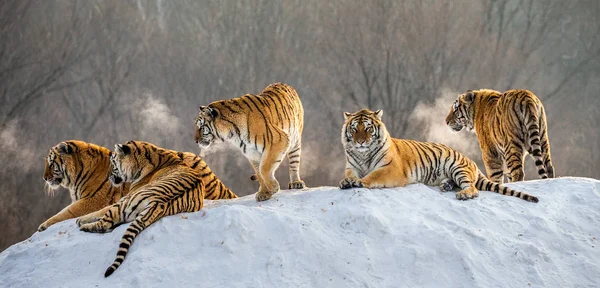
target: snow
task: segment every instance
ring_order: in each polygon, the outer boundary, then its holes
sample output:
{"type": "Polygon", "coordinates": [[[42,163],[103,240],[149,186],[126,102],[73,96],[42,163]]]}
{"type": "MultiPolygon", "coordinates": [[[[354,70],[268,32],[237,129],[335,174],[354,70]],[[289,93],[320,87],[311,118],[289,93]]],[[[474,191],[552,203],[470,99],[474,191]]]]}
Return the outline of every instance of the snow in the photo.
{"type": "Polygon", "coordinates": [[[35,234],[29,239],[14,245],[0,254],[0,287],[112,287],[116,286],[181,287],[499,287],[600,287],[600,181],[586,178],[559,178],[513,183],[508,185],[539,197],[541,202],[536,204],[490,192],[483,192],[475,200],[457,201],[453,192],[441,193],[438,188],[418,184],[396,189],[360,189],[340,190],[334,187],[321,187],[304,190],[282,191],[266,202],[257,203],[252,195],[233,200],[208,201],[203,211],[167,217],[152,225],[137,237],[122,266],[110,277],[104,279],[104,272],[114,259],[120,239],[128,225],[122,225],[108,234],[91,234],[78,231],[74,220],[65,221],[35,234]]]}

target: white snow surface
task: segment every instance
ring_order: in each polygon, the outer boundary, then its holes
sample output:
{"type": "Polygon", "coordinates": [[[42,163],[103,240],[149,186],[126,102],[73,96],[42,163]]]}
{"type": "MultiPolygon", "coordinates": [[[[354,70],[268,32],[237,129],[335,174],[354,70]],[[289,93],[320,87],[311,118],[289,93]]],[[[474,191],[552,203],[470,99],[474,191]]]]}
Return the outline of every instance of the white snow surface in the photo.
{"type": "Polygon", "coordinates": [[[134,242],[123,264],[114,274],[107,278],[102,275],[115,258],[119,242],[128,224],[120,225],[112,233],[94,234],[79,231],[74,220],[64,221],[0,253],[0,287],[7,287],[600,287],[600,181],[586,178],[559,178],[513,183],[508,186],[539,196],[541,202],[536,204],[490,192],[481,192],[477,199],[466,201],[456,200],[453,192],[442,193],[438,188],[419,184],[395,189],[360,189],[340,190],[334,186],[279,192],[269,201],[257,203],[252,195],[233,200],[208,201],[201,212],[181,214],[164,218],[143,231],[134,242]]]}

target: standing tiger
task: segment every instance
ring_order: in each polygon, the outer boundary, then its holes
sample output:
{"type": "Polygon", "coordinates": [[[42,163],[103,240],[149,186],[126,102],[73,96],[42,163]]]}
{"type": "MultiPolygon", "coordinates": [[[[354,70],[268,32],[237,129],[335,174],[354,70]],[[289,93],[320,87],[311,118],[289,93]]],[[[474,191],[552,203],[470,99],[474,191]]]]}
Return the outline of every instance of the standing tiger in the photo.
{"type": "MultiPolygon", "coordinates": [[[[45,168],[43,178],[48,189],[56,189],[60,186],[69,189],[72,203],[61,211],[40,225],[37,231],[43,231],[52,225],[62,221],[82,216],[98,210],[116,202],[123,196],[129,193],[129,183],[115,188],[109,181],[110,162],[109,157],[112,152],[108,149],[94,144],[75,140],[62,142],[51,148],[46,159],[45,168]]],[[[204,160],[192,153],[186,152],[169,151],[176,154],[187,165],[201,173],[203,182],[206,183],[205,199],[212,200],[238,198],[235,194],[224,185],[213,173],[204,160]]]]}
{"type": "Polygon", "coordinates": [[[303,189],[305,185],[299,176],[301,148],[301,136],[303,128],[303,108],[299,97],[294,89],[286,84],[275,83],[266,87],[260,95],[246,94],[237,98],[212,102],[207,106],[200,106],[200,111],[196,121],[195,134],[195,141],[202,150],[214,143],[227,142],[238,147],[250,162],[255,172],[251,179],[259,181],[260,186],[256,196],[257,201],[269,200],[273,194],[279,191],[280,187],[274,175],[275,171],[279,166],[286,154],[289,161],[290,189],[303,189]]]}
{"type": "Polygon", "coordinates": [[[553,179],[555,175],[551,157],[547,127],[546,114],[541,101],[531,92],[527,90],[509,90],[503,93],[493,90],[483,89],[474,91],[470,90],[458,96],[446,118],[447,125],[455,131],[459,131],[466,127],[476,132],[479,142],[488,178],[492,181],[502,183],[506,173],[510,182],[524,180],[524,159],[527,153],[531,155],[535,161],[539,176],[544,179],[549,177],[553,179]]]}
{"type": "Polygon", "coordinates": [[[363,109],[355,113],[345,113],[345,121],[341,135],[341,139],[346,155],[346,165],[345,178],[340,183],[340,189],[347,189],[353,187],[379,188],[388,187],[400,187],[414,183],[423,183],[427,185],[439,185],[442,191],[450,191],[457,185],[461,190],[456,195],[456,199],[465,200],[477,197],[480,190],[487,190],[506,195],[514,196],[532,202],[538,202],[538,198],[525,193],[516,191],[498,183],[488,180],[481,172],[473,161],[449,147],[442,144],[422,142],[392,138],[381,120],[383,114],[382,109],[374,112],[367,109],[363,109]]]}
{"type": "Polygon", "coordinates": [[[115,261],[105,272],[105,277],[109,276],[122,264],[131,245],[137,235],[150,225],[163,217],[179,213],[199,211],[203,206],[204,191],[205,185],[202,180],[201,173],[186,165],[176,152],[160,148],[150,143],[137,141],[130,141],[124,144],[116,144],[114,153],[110,156],[111,168],[110,180],[114,186],[124,183],[131,183],[131,192],[112,205],[77,219],[77,223],[82,231],[101,233],[109,232],[122,223],[131,222],[121,240],[115,261]]]}

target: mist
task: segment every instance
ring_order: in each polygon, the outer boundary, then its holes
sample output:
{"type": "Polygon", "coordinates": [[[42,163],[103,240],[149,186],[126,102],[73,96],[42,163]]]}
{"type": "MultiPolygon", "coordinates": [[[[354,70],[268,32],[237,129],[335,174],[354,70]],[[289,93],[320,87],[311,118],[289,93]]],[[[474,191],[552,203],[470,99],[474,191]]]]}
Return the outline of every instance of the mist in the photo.
{"type": "Polygon", "coordinates": [[[445,119],[458,95],[465,92],[452,91],[446,87],[440,91],[441,95],[430,104],[424,103],[419,103],[413,111],[409,119],[424,128],[420,134],[424,141],[442,143],[447,145],[467,156],[475,160],[479,155],[480,151],[475,132],[466,128],[459,132],[455,132],[446,125],[445,119]]]}
{"type": "MultiPolygon", "coordinates": [[[[305,110],[300,177],[310,186],[336,186],[343,177],[345,160],[340,138],[344,111],[353,112],[363,108],[384,110],[383,120],[392,137],[444,143],[473,158],[482,170],[481,155],[475,134],[465,131],[454,133],[443,123],[452,101],[466,89],[529,89],[542,100],[547,113],[553,160],[558,176],[579,176],[600,178],[600,134],[597,125],[600,119],[600,2],[593,0],[575,1],[493,0],[473,1],[432,0],[418,1],[318,1],[312,0],[231,2],[227,1],[47,1],[25,0],[0,2],[0,164],[0,188],[4,191],[0,207],[0,250],[31,235],[41,223],[71,202],[65,189],[60,188],[53,199],[44,193],[43,169],[48,150],[61,141],[76,139],[108,147],[131,140],[148,141],[165,148],[202,154],[212,171],[240,197],[256,192],[259,184],[248,179],[253,170],[238,148],[220,144],[201,152],[193,137],[198,106],[251,93],[258,94],[270,83],[283,82],[297,89],[305,110]]],[[[290,179],[286,160],[275,174],[284,189],[290,179]]],[[[528,170],[526,179],[537,179],[536,171],[528,170]]]]}

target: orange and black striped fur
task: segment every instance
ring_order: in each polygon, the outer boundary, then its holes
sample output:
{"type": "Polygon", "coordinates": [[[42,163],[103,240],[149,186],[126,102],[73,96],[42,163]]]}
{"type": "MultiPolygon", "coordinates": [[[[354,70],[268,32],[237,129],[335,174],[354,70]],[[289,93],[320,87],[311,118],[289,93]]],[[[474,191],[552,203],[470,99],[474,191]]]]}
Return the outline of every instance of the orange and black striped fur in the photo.
{"type": "Polygon", "coordinates": [[[195,142],[203,149],[217,143],[226,142],[238,147],[250,162],[255,172],[251,179],[258,179],[260,186],[255,198],[259,201],[267,200],[275,193],[279,191],[280,186],[274,175],[282,160],[287,155],[289,161],[290,189],[300,189],[305,187],[305,183],[301,179],[299,174],[301,150],[301,136],[303,128],[303,108],[299,97],[294,89],[286,84],[275,83],[266,87],[260,95],[247,94],[237,98],[212,102],[207,106],[200,106],[200,111],[196,122],[195,133],[195,142]]]}
{"type": "Polygon", "coordinates": [[[54,190],[61,186],[69,190],[72,203],[40,225],[38,231],[46,230],[50,226],[59,222],[85,215],[114,203],[129,191],[129,184],[114,188],[108,180],[110,165],[109,157],[111,153],[110,149],[93,144],[74,140],[62,142],[51,148],[47,156],[43,178],[48,188],[54,190]]]}
{"type": "Polygon", "coordinates": [[[541,178],[555,178],[554,168],[552,163],[547,128],[546,113],[540,100],[531,92],[527,90],[509,90],[503,93],[493,90],[484,89],[475,91],[469,90],[458,97],[446,118],[446,123],[455,131],[459,131],[466,127],[470,129],[474,129],[477,134],[487,174],[490,180],[501,183],[506,173],[510,182],[524,180],[524,158],[528,153],[532,156],[541,178]]]}
{"type": "MultiPolygon", "coordinates": [[[[37,231],[43,231],[52,225],[62,221],[82,216],[94,212],[118,201],[121,197],[129,192],[129,183],[118,187],[111,185],[108,178],[110,169],[110,163],[109,158],[111,153],[110,149],[93,144],[75,140],[71,140],[60,143],[52,148],[47,156],[43,178],[48,188],[56,189],[60,186],[69,189],[72,203],[61,211],[40,225],[37,231]]],[[[237,196],[218,179],[207,165],[204,160],[192,153],[171,151],[179,156],[185,164],[200,172],[204,183],[206,183],[205,199],[212,200],[237,198],[237,196]]]]}
{"type": "Polygon", "coordinates": [[[129,248],[136,236],[153,223],[163,217],[179,213],[199,211],[203,207],[204,185],[200,172],[186,165],[178,154],[146,142],[130,141],[124,144],[115,144],[115,150],[110,158],[112,170],[109,178],[113,185],[119,185],[123,182],[131,182],[131,192],[117,202],[98,211],[79,218],[77,222],[81,231],[101,233],[109,232],[121,223],[131,222],[121,240],[115,261],[105,272],[105,277],[109,276],[121,265],[125,258],[129,248]]]}
{"type": "Polygon", "coordinates": [[[373,112],[367,109],[363,109],[355,113],[345,113],[346,118],[342,131],[341,139],[346,155],[346,167],[345,178],[340,183],[340,189],[346,189],[356,187],[376,188],[391,187],[400,187],[414,183],[423,183],[427,185],[439,185],[442,191],[450,191],[457,185],[461,190],[456,195],[457,199],[464,200],[477,197],[480,190],[487,190],[506,195],[514,196],[532,202],[538,202],[538,198],[525,193],[513,190],[501,184],[490,181],[481,172],[473,161],[449,147],[441,144],[391,138],[381,118],[384,113],[380,110],[373,112]]]}

